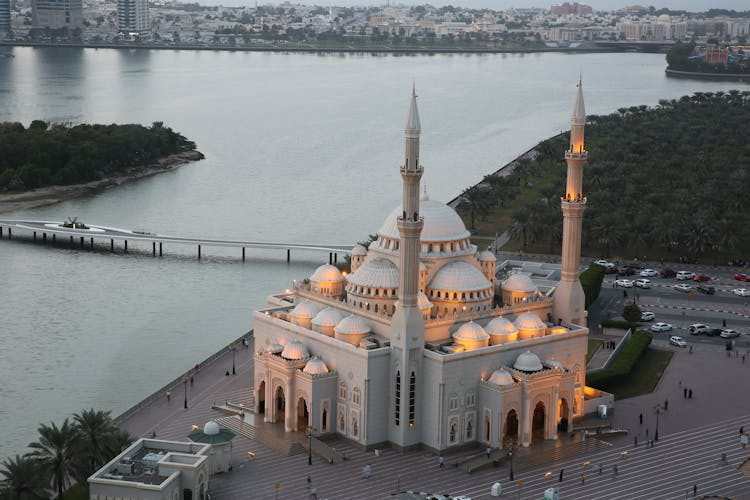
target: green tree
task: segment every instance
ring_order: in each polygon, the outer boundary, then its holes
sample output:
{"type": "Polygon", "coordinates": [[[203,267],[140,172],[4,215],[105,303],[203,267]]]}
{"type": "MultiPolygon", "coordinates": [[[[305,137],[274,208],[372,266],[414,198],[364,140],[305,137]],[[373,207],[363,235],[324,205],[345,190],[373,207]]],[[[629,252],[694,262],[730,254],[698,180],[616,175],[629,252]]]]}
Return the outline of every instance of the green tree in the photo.
{"type": "Polygon", "coordinates": [[[458,207],[461,210],[468,211],[470,218],[470,224],[472,230],[476,228],[475,223],[475,219],[477,215],[485,215],[489,212],[490,202],[488,194],[488,190],[477,185],[466,188],[462,193],[458,207]]]}
{"type": "Polygon", "coordinates": [[[640,321],[641,315],[641,309],[637,304],[633,303],[629,303],[624,306],[622,315],[624,320],[630,322],[635,323],[640,321]]]}
{"type": "Polygon", "coordinates": [[[79,483],[81,478],[84,480],[92,474],[112,458],[110,442],[117,430],[111,419],[110,411],[106,411],[90,409],[82,411],[73,415],[76,450],[76,460],[79,465],[78,469],[79,483]]]}
{"type": "Polygon", "coordinates": [[[34,460],[49,479],[57,495],[58,500],[62,500],[64,492],[74,472],[74,453],[75,431],[67,418],[59,428],[54,422],[49,425],[43,424],[38,428],[39,440],[28,445],[32,450],[28,456],[34,460]]]}
{"type": "Polygon", "coordinates": [[[11,500],[45,500],[49,498],[47,491],[48,482],[42,474],[38,465],[33,459],[16,455],[15,458],[9,458],[0,462],[1,469],[0,470],[0,498],[11,500]]]}

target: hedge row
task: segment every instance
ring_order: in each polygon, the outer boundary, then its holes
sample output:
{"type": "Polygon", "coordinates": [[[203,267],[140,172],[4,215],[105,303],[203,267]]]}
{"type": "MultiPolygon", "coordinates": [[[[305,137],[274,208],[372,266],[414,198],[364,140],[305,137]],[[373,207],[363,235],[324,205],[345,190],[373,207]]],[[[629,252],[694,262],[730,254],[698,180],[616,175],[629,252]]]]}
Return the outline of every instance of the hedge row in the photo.
{"type": "Polygon", "coordinates": [[[634,322],[630,322],[622,320],[602,320],[599,325],[604,328],[610,328],[623,329],[625,330],[638,327],[638,323],[634,322]]]}
{"type": "Polygon", "coordinates": [[[610,387],[623,383],[629,376],[633,368],[647,349],[652,340],[652,336],[649,332],[643,331],[637,331],[632,335],[630,339],[620,350],[610,368],[598,371],[587,375],[586,385],[605,391],[610,387]]]}
{"type": "Polygon", "coordinates": [[[592,263],[585,271],[580,274],[580,280],[585,296],[585,308],[588,310],[593,302],[598,298],[606,269],[600,265],[592,263]]]}

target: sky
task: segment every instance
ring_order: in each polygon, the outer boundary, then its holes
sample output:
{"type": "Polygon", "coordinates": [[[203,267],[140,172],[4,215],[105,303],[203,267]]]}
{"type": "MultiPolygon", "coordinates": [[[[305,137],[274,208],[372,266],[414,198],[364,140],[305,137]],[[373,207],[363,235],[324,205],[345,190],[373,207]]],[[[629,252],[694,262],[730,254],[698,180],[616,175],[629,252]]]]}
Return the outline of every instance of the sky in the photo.
{"type": "MultiPolygon", "coordinates": [[[[668,8],[676,10],[704,11],[710,8],[716,8],[733,10],[750,10],[750,3],[746,0],[721,0],[717,2],[709,0],[659,0],[658,2],[648,1],[600,0],[578,0],[580,3],[590,5],[596,10],[615,10],[630,5],[653,6],[657,8],[668,8]]],[[[390,0],[395,3],[409,5],[418,5],[428,3],[435,6],[451,5],[474,8],[487,8],[495,10],[503,10],[513,7],[521,8],[528,7],[539,7],[548,8],[553,4],[562,4],[565,0],[434,0],[430,1],[422,0],[390,0]]],[[[345,6],[360,5],[384,5],[386,0],[288,0],[292,3],[345,6]]],[[[219,5],[230,6],[255,5],[255,0],[181,0],[185,1],[195,1],[203,5],[219,5]]],[[[258,0],[258,4],[279,4],[284,0],[258,0]]],[[[566,0],[572,3],[577,0],[566,0]]]]}

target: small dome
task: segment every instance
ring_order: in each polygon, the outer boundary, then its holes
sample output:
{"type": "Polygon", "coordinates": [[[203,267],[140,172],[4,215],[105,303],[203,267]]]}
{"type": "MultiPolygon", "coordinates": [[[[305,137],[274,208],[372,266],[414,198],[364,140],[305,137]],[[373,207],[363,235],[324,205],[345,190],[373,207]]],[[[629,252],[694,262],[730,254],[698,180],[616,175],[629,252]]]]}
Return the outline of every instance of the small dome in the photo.
{"type": "Polygon", "coordinates": [[[323,360],[319,358],[313,358],[308,361],[303,369],[303,373],[312,375],[316,375],[330,372],[327,366],[323,360]]]}
{"type": "Polygon", "coordinates": [[[420,291],[419,293],[418,291],[418,308],[421,310],[431,309],[433,304],[432,304],[424,293],[420,291]]]}
{"type": "Polygon", "coordinates": [[[352,256],[364,256],[367,254],[367,250],[363,245],[359,244],[358,244],[353,247],[352,252],[352,256]]]}
{"type": "Polygon", "coordinates": [[[334,327],[334,331],[337,335],[341,334],[345,335],[350,334],[365,334],[370,333],[371,329],[366,320],[353,314],[343,319],[334,327]]]}
{"type": "MultiPolygon", "coordinates": [[[[468,238],[470,235],[461,219],[455,211],[447,205],[441,202],[427,198],[420,202],[419,212],[425,221],[420,236],[420,241],[429,242],[453,241],[468,238]]],[[[393,239],[400,239],[397,221],[404,211],[401,207],[397,207],[386,219],[378,232],[379,235],[393,239]]]]}
{"type": "Polygon", "coordinates": [[[471,341],[488,340],[489,336],[483,328],[478,324],[471,321],[461,326],[452,336],[454,339],[471,341]]]}
{"type": "Polygon", "coordinates": [[[291,316],[298,318],[303,318],[310,319],[314,317],[318,314],[319,310],[318,306],[310,301],[306,300],[298,304],[290,313],[291,316]]]}
{"type": "Polygon", "coordinates": [[[282,357],[289,360],[300,360],[310,357],[309,351],[305,345],[298,341],[292,341],[287,344],[284,348],[281,354],[282,357]]]}
{"type": "Polygon", "coordinates": [[[496,262],[496,257],[493,253],[488,250],[485,250],[479,254],[479,261],[482,262],[496,262]]]}
{"type": "Polygon", "coordinates": [[[431,289],[437,290],[460,291],[473,291],[489,289],[492,285],[476,267],[462,260],[458,260],[449,263],[440,268],[435,275],[428,286],[431,289]]]}
{"type": "Polygon", "coordinates": [[[513,273],[506,280],[502,282],[502,288],[507,291],[524,292],[536,292],[537,288],[531,279],[529,275],[522,273],[513,273]]]}
{"type": "Polygon", "coordinates": [[[268,352],[275,354],[281,353],[284,349],[284,346],[283,346],[278,343],[272,343],[268,348],[268,352]]]}
{"type": "Polygon", "coordinates": [[[348,283],[365,287],[384,288],[389,288],[394,289],[399,287],[399,272],[397,266],[389,260],[384,258],[380,258],[367,261],[348,277],[348,283]]]}
{"type": "Polygon", "coordinates": [[[562,364],[559,360],[553,358],[549,358],[544,361],[544,365],[545,365],[551,368],[557,368],[562,369],[564,368],[562,364]]]}
{"type": "Polygon", "coordinates": [[[309,277],[310,281],[323,282],[341,281],[345,279],[338,268],[329,264],[325,264],[318,267],[310,278],[309,277]]]}
{"type": "Polygon", "coordinates": [[[500,386],[509,385],[513,384],[515,382],[513,378],[510,373],[505,370],[501,368],[494,371],[491,375],[487,382],[500,386]]]}
{"type": "Polygon", "coordinates": [[[341,313],[337,310],[331,307],[327,307],[320,311],[312,320],[312,324],[318,326],[330,326],[332,327],[336,325],[341,321],[343,317],[341,313]]]}
{"type": "Polygon", "coordinates": [[[209,435],[216,435],[219,433],[220,429],[219,424],[215,421],[211,420],[211,421],[206,422],[203,429],[204,434],[209,435]]]}
{"type": "Polygon", "coordinates": [[[538,356],[527,350],[527,351],[519,355],[513,367],[518,370],[526,372],[535,372],[544,369],[538,356]]]}
{"type": "Polygon", "coordinates": [[[546,325],[536,314],[529,312],[525,312],[518,316],[514,322],[514,324],[518,329],[531,330],[537,330],[546,329],[546,325]]]}
{"type": "Polygon", "coordinates": [[[518,330],[514,324],[510,321],[504,317],[496,317],[488,323],[485,329],[489,335],[510,335],[518,333],[518,330]]]}

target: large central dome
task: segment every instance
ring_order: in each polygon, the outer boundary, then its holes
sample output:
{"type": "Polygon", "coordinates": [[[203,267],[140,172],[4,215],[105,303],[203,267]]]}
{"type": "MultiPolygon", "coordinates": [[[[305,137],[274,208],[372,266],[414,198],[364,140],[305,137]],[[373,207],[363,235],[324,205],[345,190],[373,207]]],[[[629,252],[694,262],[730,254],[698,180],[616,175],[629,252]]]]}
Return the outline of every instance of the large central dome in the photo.
{"type": "MultiPolygon", "coordinates": [[[[428,199],[424,197],[420,202],[420,214],[424,220],[424,225],[419,239],[423,242],[439,242],[461,240],[470,236],[462,220],[454,210],[442,202],[428,199]]],[[[381,236],[394,239],[400,239],[397,222],[397,218],[402,215],[403,209],[399,206],[389,214],[378,233],[381,236]]]]}

